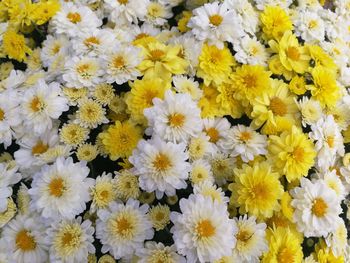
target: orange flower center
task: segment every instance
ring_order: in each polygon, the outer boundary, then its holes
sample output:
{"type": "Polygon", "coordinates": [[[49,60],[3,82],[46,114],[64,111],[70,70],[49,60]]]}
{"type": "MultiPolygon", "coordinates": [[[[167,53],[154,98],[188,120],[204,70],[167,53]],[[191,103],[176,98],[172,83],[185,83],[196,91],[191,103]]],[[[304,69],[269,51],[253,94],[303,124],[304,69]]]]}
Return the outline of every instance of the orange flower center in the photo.
{"type": "Polygon", "coordinates": [[[19,231],[16,236],[16,244],[17,248],[22,250],[25,251],[30,251],[35,249],[36,247],[36,243],[33,236],[29,234],[30,233],[26,230],[24,229],[20,231],[19,231]]]}
{"type": "Polygon", "coordinates": [[[64,192],[65,188],[64,186],[64,182],[62,178],[53,178],[49,184],[48,189],[49,187],[49,192],[52,196],[57,197],[57,198],[62,196],[64,192]]]}
{"type": "Polygon", "coordinates": [[[197,225],[196,227],[196,231],[200,239],[201,238],[207,238],[212,237],[215,233],[215,228],[211,222],[210,220],[206,219],[205,220],[201,220],[197,225]]]}
{"type": "Polygon", "coordinates": [[[0,108],[0,121],[3,121],[5,116],[5,115],[4,111],[0,108]]]}
{"type": "Polygon", "coordinates": [[[185,120],[185,116],[183,114],[177,113],[173,113],[175,114],[170,115],[168,121],[169,119],[169,123],[171,127],[179,127],[183,126],[185,120]]]}
{"type": "Polygon", "coordinates": [[[313,202],[312,209],[312,213],[318,217],[323,217],[327,212],[328,206],[322,198],[316,198],[313,202]]]}
{"type": "Polygon", "coordinates": [[[120,69],[121,68],[125,66],[125,61],[123,57],[124,56],[118,56],[113,59],[113,64],[114,68],[120,69]]]}
{"type": "Polygon", "coordinates": [[[153,166],[159,171],[164,171],[171,167],[171,162],[167,155],[163,154],[164,153],[159,153],[156,157],[154,161],[153,162],[153,166]]]}
{"type": "Polygon", "coordinates": [[[34,112],[38,112],[42,110],[44,105],[42,101],[36,96],[35,96],[30,103],[30,107],[34,112]]]}
{"type": "Polygon", "coordinates": [[[270,108],[274,115],[280,116],[284,116],[287,112],[287,107],[285,103],[279,98],[277,97],[275,97],[270,100],[270,108]]]}
{"type": "Polygon", "coordinates": [[[212,127],[207,130],[206,131],[207,135],[211,138],[210,139],[209,141],[213,143],[216,143],[220,138],[220,137],[219,133],[217,129],[213,127],[212,127]]]}
{"type": "Polygon", "coordinates": [[[245,141],[245,142],[251,139],[251,137],[252,137],[250,132],[244,131],[242,132],[241,132],[240,136],[240,140],[245,141]]]}
{"type": "Polygon", "coordinates": [[[79,13],[76,12],[74,13],[69,12],[67,15],[67,17],[71,22],[75,24],[81,21],[81,17],[79,13]]]}
{"type": "Polygon", "coordinates": [[[219,26],[222,22],[223,21],[223,17],[217,14],[210,16],[209,19],[210,23],[215,26],[219,26]]]}
{"type": "Polygon", "coordinates": [[[49,146],[46,144],[44,144],[40,139],[32,148],[32,155],[39,155],[46,152],[48,150],[49,146]]]}
{"type": "Polygon", "coordinates": [[[287,57],[292,60],[296,61],[300,59],[300,53],[297,47],[288,47],[288,48],[286,52],[287,57]]]}
{"type": "Polygon", "coordinates": [[[89,37],[84,40],[84,44],[88,47],[92,47],[94,45],[98,45],[100,44],[100,40],[97,38],[93,36],[89,37]]]}
{"type": "Polygon", "coordinates": [[[150,59],[153,61],[159,61],[163,58],[165,54],[164,51],[157,49],[153,50],[151,50],[150,53],[150,59]]]}

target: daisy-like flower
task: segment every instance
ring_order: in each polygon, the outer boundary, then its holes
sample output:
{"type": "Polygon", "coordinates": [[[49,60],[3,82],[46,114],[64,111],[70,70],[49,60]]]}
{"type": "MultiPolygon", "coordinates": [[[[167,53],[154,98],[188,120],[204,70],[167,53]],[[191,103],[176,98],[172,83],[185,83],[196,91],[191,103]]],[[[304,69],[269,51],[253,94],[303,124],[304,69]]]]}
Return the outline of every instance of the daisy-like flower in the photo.
{"type": "Polygon", "coordinates": [[[120,203],[111,203],[108,209],[102,209],[97,212],[98,218],[96,225],[96,236],[102,244],[101,252],[104,253],[109,252],[117,259],[128,257],[130,257],[137,251],[143,247],[144,241],[153,237],[154,233],[151,222],[148,218],[146,214],[149,207],[145,204],[140,206],[139,202],[129,198],[125,205],[120,203]]]}
{"type": "Polygon", "coordinates": [[[116,199],[117,195],[113,179],[112,178],[112,174],[110,173],[106,174],[105,171],[102,175],[97,177],[95,181],[95,184],[91,190],[92,202],[90,209],[91,212],[94,212],[99,209],[104,209],[108,207],[108,205],[116,199]]]}
{"type": "Polygon", "coordinates": [[[328,235],[326,239],[325,240],[328,247],[330,247],[334,255],[337,257],[344,255],[345,251],[349,245],[348,244],[347,238],[348,232],[344,221],[340,218],[339,218],[335,224],[336,226],[334,231],[328,235]]]}
{"type": "Polygon", "coordinates": [[[24,121],[24,125],[38,134],[42,134],[47,130],[52,128],[54,119],[58,119],[63,112],[68,110],[68,102],[66,98],[62,96],[62,91],[58,83],[53,82],[47,85],[44,80],[39,80],[37,84],[32,88],[26,90],[23,95],[21,99],[21,108],[22,116],[24,121]]]}
{"type": "Polygon", "coordinates": [[[115,192],[116,192],[117,197],[124,201],[125,201],[131,198],[133,199],[137,199],[140,195],[138,176],[134,175],[130,170],[123,170],[120,172],[115,172],[116,175],[114,179],[114,186],[116,190],[115,192]]]}
{"type": "Polygon", "coordinates": [[[234,56],[237,61],[244,64],[259,65],[267,65],[268,52],[267,52],[265,47],[255,38],[252,38],[247,35],[240,39],[239,43],[235,47],[236,53],[234,56]]]}
{"type": "Polygon", "coordinates": [[[48,243],[50,247],[49,251],[50,257],[50,261],[55,262],[70,262],[74,263],[87,262],[88,253],[95,253],[95,248],[93,244],[94,239],[93,235],[94,231],[91,221],[87,220],[82,222],[82,218],[78,217],[77,219],[66,220],[62,220],[57,223],[51,224],[50,228],[47,229],[47,237],[48,243]]]}
{"type": "Polygon", "coordinates": [[[110,16],[111,16],[112,21],[118,24],[129,24],[133,23],[137,24],[138,23],[138,19],[143,20],[146,13],[147,5],[149,4],[149,0],[120,0],[116,1],[112,0],[106,0],[105,2],[107,6],[111,12],[110,16]]]}
{"type": "Polygon", "coordinates": [[[301,36],[301,38],[305,41],[310,43],[315,42],[323,42],[325,37],[325,27],[323,19],[315,12],[306,11],[298,10],[298,13],[294,20],[295,30],[297,36],[301,36]]]}
{"type": "Polygon", "coordinates": [[[153,228],[157,231],[164,229],[170,221],[170,210],[169,206],[165,205],[158,204],[158,205],[151,207],[148,213],[149,217],[152,222],[153,228]]]}
{"type": "Polygon", "coordinates": [[[78,32],[91,30],[92,28],[96,28],[102,25],[102,20],[100,20],[92,10],[86,6],[82,5],[76,5],[72,3],[65,3],[61,5],[61,10],[53,17],[52,22],[52,26],[56,33],[61,34],[66,34],[73,37],[78,32]]]}
{"type": "Polygon", "coordinates": [[[226,41],[233,42],[237,42],[244,34],[243,30],[234,10],[232,9],[228,10],[226,6],[218,3],[217,1],[213,3],[208,3],[203,6],[193,10],[193,15],[187,25],[188,27],[192,28],[192,31],[198,40],[204,41],[208,41],[209,45],[215,45],[220,48],[223,48],[223,42],[226,41]]]}
{"type": "Polygon", "coordinates": [[[118,46],[109,52],[105,54],[102,58],[106,66],[106,71],[107,75],[105,78],[107,83],[111,83],[115,82],[120,85],[130,80],[135,80],[141,74],[137,68],[142,60],[140,49],[132,46],[120,47],[118,46]]]}
{"type": "Polygon", "coordinates": [[[68,55],[69,47],[69,43],[67,37],[64,35],[60,35],[55,37],[51,35],[48,35],[46,39],[44,40],[42,44],[42,48],[40,53],[40,57],[44,66],[47,67],[56,59],[59,55],[66,56],[68,55]]]}
{"type": "Polygon", "coordinates": [[[145,18],[146,22],[155,26],[162,26],[167,23],[167,19],[171,18],[173,15],[171,7],[172,6],[162,3],[162,1],[150,1],[147,7],[147,12],[145,18]]]}
{"type": "Polygon", "coordinates": [[[185,76],[173,76],[172,82],[173,80],[175,90],[180,93],[188,93],[191,97],[192,99],[196,101],[200,99],[202,96],[203,91],[199,88],[199,83],[192,78],[189,78],[185,76]]]}
{"type": "Polygon", "coordinates": [[[330,188],[326,184],[322,179],[311,181],[305,178],[301,178],[301,186],[294,188],[291,192],[292,198],[291,204],[294,208],[293,219],[297,226],[299,231],[303,233],[306,237],[315,236],[317,237],[326,236],[335,230],[335,222],[337,221],[338,217],[342,210],[340,206],[339,198],[337,198],[336,193],[330,188]]]}
{"type": "Polygon", "coordinates": [[[208,136],[203,133],[199,135],[198,136],[198,137],[191,138],[188,144],[188,148],[189,156],[190,160],[196,160],[209,157],[210,156],[216,153],[216,149],[213,145],[209,140],[210,140],[209,136],[208,136]]]}
{"type": "Polygon", "coordinates": [[[157,198],[161,198],[164,193],[169,196],[175,195],[175,189],[182,189],[188,187],[185,181],[188,177],[190,166],[186,161],[188,158],[188,153],[185,151],[186,145],[183,143],[178,144],[162,141],[159,137],[155,137],[149,141],[141,140],[129,160],[134,166],[136,175],[139,175],[140,188],[148,192],[156,191],[157,198]]]}
{"type": "Polygon", "coordinates": [[[65,72],[62,77],[66,83],[67,87],[75,87],[79,88],[84,87],[92,87],[102,82],[102,76],[104,72],[101,67],[99,60],[95,58],[85,57],[74,57],[66,61],[65,68],[65,72]]]}
{"type": "Polygon", "coordinates": [[[229,121],[225,118],[205,118],[207,119],[203,119],[203,129],[205,133],[209,136],[209,141],[214,144],[220,147],[219,143],[224,137],[226,133],[230,128],[231,125],[230,125],[229,121]]]}
{"type": "Polygon", "coordinates": [[[265,223],[257,223],[255,216],[248,217],[245,215],[236,219],[237,225],[238,230],[235,236],[237,241],[234,249],[233,250],[233,256],[237,262],[248,263],[256,263],[260,262],[259,258],[262,254],[268,250],[267,242],[265,235],[266,235],[265,231],[267,227],[265,223]]]}
{"type": "Polygon", "coordinates": [[[316,141],[315,145],[315,149],[318,151],[317,156],[317,165],[320,169],[325,170],[329,168],[333,163],[336,155],[343,156],[345,152],[342,135],[339,128],[332,115],[328,115],[323,118],[319,120],[315,124],[311,125],[311,133],[309,134],[310,138],[316,141]]]}
{"type": "Polygon", "coordinates": [[[211,197],[205,197],[201,195],[190,195],[188,199],[180,199],[180,205],[181,213],[176,212],[172,212],[170,217],[174,225],[171,230],[177,251],[181,254],[187,257],[187,261],[190,263],[201,262],[212,262],[224,256],[230,255],[236,242],[235,235],[237,228],[235,222],[228,217],[227,209],[225,205],[212,200],[211,197]]]}
{"type": "Polygon", "coordinates": [[[233,173],[233,169],[235,168],[235,164],[236,160],[235,158],[228,155],[229,154],[222,153],[218,153],[214,154],[209,160],[215,181],[219,186],[221,186],[227,182],[228,180],[232,181],[233,173]]]}
{"type": "Polygon", "coordinates": [[[48,261],[48,245],[45,239],[45,228],[44,224],[41,219],[37,214],[32,213],[30,214],[18,215],[5,226],[2,231],[2,235],[1,240],[7,243],[8,248],[6,252],[13,262],[24,263],[31,262],[44,263],[48,261]]]}
{"type": "Polygon", "coordinates": [[[259,155],[263,155],[267,153],[266,146],[267,148],[267,139],[265,135],[262,135],[255,131],[251,128],[243,125],[232,126],[234,127],[225,132],[224,137],[219,143],[220,147],[228,152],[233,156],[240,156],[244,162],[247,162],[253,160],[255,156],[259,155]]]}
{"type": "Polygon", "coordinates": [[[8,204],[9,196],[10,198],[13,192],[12,187],[12,186],[20,181],[22,177],[20,173],[17,173],[18,167],[12,167],[8,164],[0,162],[0,213],[5,212],[7,208],[8,204]]]}
{"type": "Polygon", "coordinates": [[[204,181],[194,185],[193,192],[195,194],[200,194],[204,196],[208,196],[212,198],[215,202],[216,201],[221,204],[223,203],[226,204],[229,202],[229,198],[225,196],[225,194],[221,188],[217,188],[217,186],[208,180],[204,181]]]}
{"type": "Polygon", "coordinates": [[[160,136],[162,139],[174,142],[185,142],[192,136],[197,137],[202,129],[202,124],[200,116],[200,110],[188,94],[173,94],[172,91],[167,91],[163,100],[156,98],[153,99],[154,106],[143,111],[148,121],[148,123],[154,134],[160,136]]]}
{"type": "Polygon", "coordinates": [[[67,145],[71,146],[74,148],[85,142],[88,138],[89,134],[89,129],[83,127],[78,124],[74,123],[65,123],[60,130],[60,141],[67,145]]]}
{"type": "Polygon", "coordinates": [[[250,166],[243,163],[242,169],[235,169],[235,181],[229,185],[229,188],[232,192],[231,199],[234,200],[235,205],[239,207],[239,212],[242,214],[246,213],[255,216],[259,219],[265,219],[271,217],[274,211],[280,210],[279,200],[281,199],[283,192],[283,188],[279,180],[279,175],[273,171],[268,162],[257,162],[250,166]]]}
{"type": "Polygon", "coordinates": [[[185,263],[187,262],[185,258],[184,257],[179,255],[176,250],[175,245],[170,246],[166,246],[162,243],[158,243],[151,241],[149,241],[145,243],[145,247],[136,252],[139,258],[140,258],[139,263],[143,263],[164,262],[168,262],[185,263]]]}
{"type": "Polygon", "coordinates": [[[32,199],[31,204],[32,209],[39,211],[44,218],[54,219],[58,217],[62,218],[71,219],[85,210],[87,202],[91,200],[89,189],[93,186],[94,180],[87,177],[89,173],[89,169],[86,165],[86,162],[73,163],[73,158],[64,159],[59,157],[53,165],[44,165],[40,172],[36,173],[33,177],[32,188],[28,191],[32,199]]]}
{"type": "Polygon", "coordinates": [[[212,173],[210,163],[209,165],[208,161],[201,159],[195,161],[190,165],[192,166],[191,169],[190,173],[189,178],[192,184],[198,184],[205,181],[214,182],[213,174],[212,173]]]}
{"type": "Polygon", "coordinates": [[[299,179],[302,177],[307,175],[310,168],[314,165],[314,161],[316,154],[313,143],[300,129],[293,125],[291,131],[287,131],[283,132],[280,136],[270,135],[268,143],[268,157],[274,168],[282,174],[284,174],[289,182],[299,179]]]}
{"type": "Polygon", "coordinates": [[[322,116],[322,108],[320,104],[317,100],[311,99],[305,96],[303,96],[298,102],[298,104],[297,104],[301,114],[303,126],[315,124],[322,116]]]}
{"type": "Polygon", "coordinates": [[[106,111],[102,106],[102,105],[92,99],[86,99],[88,98],[84,99],[80,99],[78,104],[79,108],[76,113],[76,118],[74,121],[75,124],[78,124],[85,128],[95,128],[99,125],[104,123],[108,123],[109,121],[106,117],[106,111]]]}

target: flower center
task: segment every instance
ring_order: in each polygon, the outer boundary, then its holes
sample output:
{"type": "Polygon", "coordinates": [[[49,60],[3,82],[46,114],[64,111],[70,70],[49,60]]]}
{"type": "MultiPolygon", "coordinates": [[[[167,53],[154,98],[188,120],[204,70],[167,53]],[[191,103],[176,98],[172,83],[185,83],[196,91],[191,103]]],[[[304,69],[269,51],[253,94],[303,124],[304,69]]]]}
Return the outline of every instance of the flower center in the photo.
{"type": "Polygon", "coordinates": [[[135,38],[135,40],[141,39],[147,37],[149,37],[149,34],[143,33],[138,34],[135,38]]]}
{"type": "Polygon", "coordinates": [[[221,50],[217,50],[215,49],[211,51],[210,54],[210,62],[215,65],[219,64],[221,61],[222,57],[220,51],[221,50]]]}
{"type": "Polygon", "coordinates": [[[177,113],[175,113],[169,116],[169,123],[171,127],[179,127],[183,126],[185,120],[185,116],[183,114],[177,113]]]}
{"type": "Polygon", "coordinates": [[[35,144],[32,148],[32,155],[39,155],[46,152],[48,149],[49,148],[48,145],[44,144],[41,140],[39,140],[36,145],[35,144]]]}
{"type": "Polygon", "coordinates": [[[219,133],[217,129],[213,127],[212,127],[207,130],[206,131],[207,135],[210,137],[209,141],[213,143],[216,143],[220,138],[220,137],[219,133]]]}
{"type": "Polygon", "coordinates": [[[79,74],[83,76],[85,76],[89,75],[90,65],[88,64],[82,64],[80,65],[76,68],[76,69],[79,74]]]}
{"type": "Polygon", "coordinates": [[[260,183],[253,186],[252,189],[251,193],[253,197],[259,200],[265,200],[269,195],[269,190],[267,189],[265,184],[260,183]]]}
{"type": "Polygon", "coordinates": [[[30,107],[34,112],[38,112],[42,110],[44,106],[44,104],[40,99],[39,97],[35,96],[30,103],[30,107]]]}
{"type": "Polygon", "coordinates": [[[296,160],[298,162],[302,162],[304,158],[304,149],[300,147],[296,147],[293,152],[292,154],[295,161],[296,160]]]}
{"type": "Polygon", "coordinates": [[[210,23],[215,26],[219,26],[222,22],[223,21],[223,17],[217,14],[210,16],[209,19],[210,23]]]}
{"type": "Polygon", "coordinates": [[[113,64],[114,68],[115,68],[119,69],[124,67],[125,65],[125,61],[123,57],[124,56],[118,56],[113,59],[113,64]]]}
{"type": "Polygon", "coordinates": [[[278,260],[279,263],[290,263],[294,262],[294,256],[295,258],[293,251],[289,249],[286,247],[280,249],[277,256],[278,260]]]}
{"type": "Polygon", "coordinates": [[[159,212],[158,213],[157,212],[155,217],[157,221],[160,221],[164,219],[164,214],[165,213],[159,212]]]}
{"type": "Polygon", "coordinates": [[[147,106],[149,107],[153,105],[153,103],[152,102],[155,97],[157,97],[157,93],[154,91],[150,90],[146,90],[146,92],[144,94],[145,101],[147,106]]]}
{"type": "Polygon", "coordinates": [[[51,50],[54,55],[58,53],[60,51],[61,47],[59,44],[55,44],[52,48],[51,50]]]}
{"type": "Polygon", "coordinates": [[[245,243],[251,238],[253,234],[246,230],[241,230],[237,233],[236,238],[237,240],[241,242],[245,243]]]}
{"type": "Polygon", "coordinates": [[[331,148],[335,147],[334,146],[335,139],[334,136],[327,136],[326,141],[329,147],[331,148]]]}
{"type": "Polygon", "coordinates": [[[252,138],[251,133],[247,131],[244,131],[240,133],[240,140],[245,142],[251,139],[252,138]]]}
{"type": "Polygon", "coordinates": [[[247,74],[247,75],[243,77],[244,84],[249,88],[252,88],[256,86],[257,84],[257,78],[256,76],[251,74],[247,74]]]}
{"type": "Polygon", "coordinates": [[[4,111],[0,108],[0,121],[3,121],[5,116],[5,115],[4,111]]]}
{"type": "Polygon", "coordinates": [[[67,17],[70,21],[71,22],[75,24],[76,24],[81,21],[81,17],[79,13],[76,12],[74,13],[69,12],[67,15],[67,17]]]}
{"type": "Polygon", "coordinates": [[[308,25],[309,29],[311,29],[315,28],[318,24],[316,20],[313,20],[309,21],[308,25]]]}
{"type": "Polygon", "coordinates": [[[24,230],[19,231],[16,236],[16,244],[17,248],[22,250],[25,251],[30,251],[35,249],[36,247],[36,243],[34,238],[32,235],[31,236],[27,230],[23,229],[24,230]]]}
{"type": "Polygon", "coordinates": [[[62,196],[64,192],[65,188],[64,181],[62,178],[55,178],[53,179],[52,179],[48,186],[50,195],[51,195],[58,198],[62,196]]]}
{"type": "Polygon", "coordinates": [[[159,171],[164,171],[170,168],[171,166],[171,162],[167,155],[160,153],[156,156],[156,157],[154,161],[153,162],[153,166],[159,171]]]}
{"type": "Polygon", "coordinates": [[[133,230],[133,226],[132,226],[131,222],[129,222],[127,218],[123,217],[122,217],[116,221],[116,229],[118,234],[125,236],[129,231],[129,233],[133,230]]]}
{"type": "Polygon", "coordinates": [[[201,220],[197,225],[196,227],[196,231],[200,239],[212,237],[215,233],[215,228],[211,222],[210,220],[206,219],[205,220],[201,220]]]}
{"type": "Polygon", "coordinates": [[[84,44],[88,47],[90,48],[94,45],[98,45],[100,44],[100,40],[94,36],[90,36],[92,37],[89,37],[84,40],[84,44]]]}
{"type": "Polygon", "coordinates": [[[124,4],[124,5],[128,3],[128,0],[117,0],[120,4],[124,4]]]}
{"type": "Polygon", "coordinates": [[[159,61],[163,58],[165,54],[164,51],[157,49],[153,50],[151,50],[150,53],[150,59],[153,61],[159,61]]]}
{"type": "Polygon", "coordinates": [[[283,101],[280,98],[276,97],[275,97],[270,100],[270,106],[269,106],[274,115],[280,116],[284,116],[287,112],[287,107],[283,101]]]}
{"type": "Polygon", "coordinates": [[[297,47],[288,47],[287,51],[286,52],[287,57],[292,60],[296,61],[299,60],[300,56],[300,55],[299,51],[297,47]]]}
{"type": "Polygon", "coordinates": [[[327,212],[328,206],[325,201],[321,198],[318,198],[314,199],[312,207],[312,213],[318,217],[323,217],[327,212]]]}

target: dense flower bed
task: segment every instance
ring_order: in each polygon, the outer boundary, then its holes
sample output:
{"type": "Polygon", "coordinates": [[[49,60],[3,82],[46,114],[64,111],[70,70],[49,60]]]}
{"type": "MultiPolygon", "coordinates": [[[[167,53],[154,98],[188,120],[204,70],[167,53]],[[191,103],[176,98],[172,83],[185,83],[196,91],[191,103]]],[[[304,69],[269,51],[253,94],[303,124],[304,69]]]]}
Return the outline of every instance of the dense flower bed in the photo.
{"type": "Polygon", "coordinates": [[[192,0],[1,0],[0,7],[0,262],[23,263],[60,262],[64,263],[109,262],[179,263],[184,262],[297,263],[350,262],[350,244],[348,240],[348,195],[350,191],[350,153],[345,153],[350,138],[350,0],[321,1],[313,0],[230,0],[216,1],[192,0]]]}

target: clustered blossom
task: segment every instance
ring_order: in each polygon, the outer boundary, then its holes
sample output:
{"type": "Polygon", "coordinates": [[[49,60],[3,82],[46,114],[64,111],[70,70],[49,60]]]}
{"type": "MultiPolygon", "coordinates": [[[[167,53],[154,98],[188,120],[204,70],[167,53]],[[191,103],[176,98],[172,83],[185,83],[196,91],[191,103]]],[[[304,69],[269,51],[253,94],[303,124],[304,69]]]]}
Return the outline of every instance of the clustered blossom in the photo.
{"type": "Polygon", "coordinates": [[[348,234],[350,215],[350,152],[350,0],[105,0],[2,0],[0,7],[0,262],[19,263],[104,263],[108,262],[171,263],[233,263],[297,263],[350,262],[350,240],[348,234]]]}

